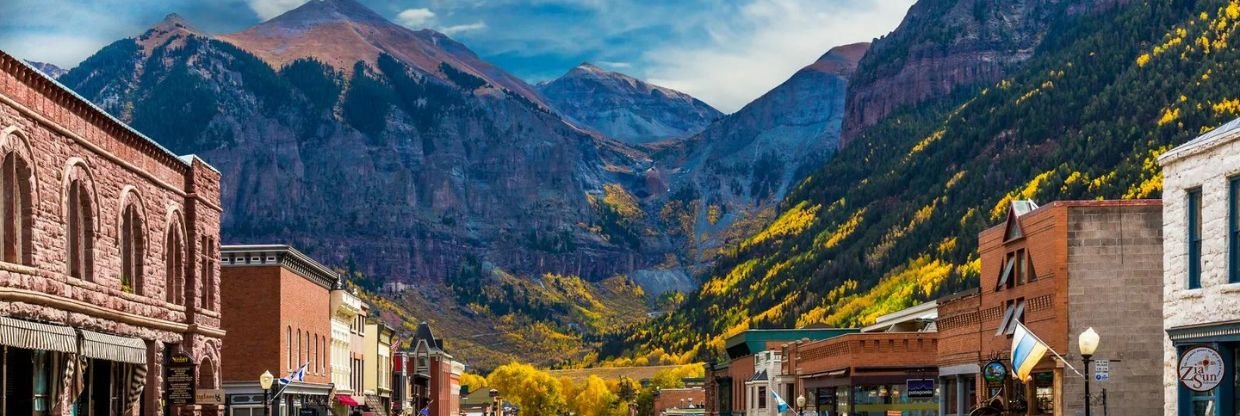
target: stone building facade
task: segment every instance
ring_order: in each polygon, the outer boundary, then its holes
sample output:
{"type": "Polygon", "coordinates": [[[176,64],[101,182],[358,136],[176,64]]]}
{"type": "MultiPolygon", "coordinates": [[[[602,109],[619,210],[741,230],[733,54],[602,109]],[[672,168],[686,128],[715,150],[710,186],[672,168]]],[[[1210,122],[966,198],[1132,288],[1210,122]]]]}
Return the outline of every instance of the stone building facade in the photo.
{"type": "Polygon", "coordinates": [[[220,173],[195,156],[177,156],[9,54],[0,51],[0,336],[3,382],[14,389],[0,392],[1,414],[67,415],[72,414],[156,414],[163,410],[203,414],[218,414],[220,406],[174,403],[164,388],[166,359],[175,354],[193,365],[194,384],[199,390],[219,387],[222,337],[217,263],[220,216],[220,173]]]}
{"type": "Polygon", "coordinates": [[[1158,159],[1163,169],[1163,224],[1164,249],[1163,308],[1164,328],[1162,384],[1166,415],[1202,415],[1211,409],[1216,415],[1233,414],[1240,410],[1236,392],[1237,355],[1240,351],[1240,237],[1240,149],[1240,120],[1236,120],[1165,153],[1158,159]],[[1182,354],[1197,348],[1204,348],[1220,357],[1226,374],[1213,388],[1189,388],[1179,375],[1182,354]]]}

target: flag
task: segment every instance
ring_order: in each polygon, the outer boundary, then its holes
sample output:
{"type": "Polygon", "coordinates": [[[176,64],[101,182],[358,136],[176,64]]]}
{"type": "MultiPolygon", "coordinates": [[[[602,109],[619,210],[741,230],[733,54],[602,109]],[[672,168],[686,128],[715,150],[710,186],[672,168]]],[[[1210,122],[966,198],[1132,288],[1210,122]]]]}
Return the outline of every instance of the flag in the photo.
{"type": "Polygon", "coordinates": [[[770,394],[777,407],[777,412],[781,414],[789,410],[789,406],[774,390],[770,390],[770,394]]]}
{"type": "Polygon", "coordinates": [[[1038,338],[1022,324],[1017,322],[1013,336],[1013,340],[1011,352],[1012,372],[1014,377],[1020,380],[1024,380],[1028,379],[1033,369],[1050,348],[1038,338]]]}
{"type": "Polygon", "coordinates": [[[279,383],[283,385],[291,383],[293,381],[297,381],[301,382],[304,381],[305,372],[307,368],[308,363],[302,365],[297,369],[292,371],[287,377],[279,379],[279,383]]]}

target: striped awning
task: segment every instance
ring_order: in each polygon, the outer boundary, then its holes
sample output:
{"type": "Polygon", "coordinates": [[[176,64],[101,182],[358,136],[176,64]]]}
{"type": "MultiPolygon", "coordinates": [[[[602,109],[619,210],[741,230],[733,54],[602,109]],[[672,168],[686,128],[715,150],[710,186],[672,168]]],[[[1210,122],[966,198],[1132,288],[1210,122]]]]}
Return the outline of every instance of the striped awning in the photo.
{"type": "Polygon", "coordinates": [[[72,327],[40,323],[5,317],[0,317],[0,344],[20,348],[34,350],[55,351],[71,353],[77,353],[77,335],[72,327]]]}
{"type": "Polygon", "coordinates": [[[82,339],[81,354],[86,357],[124,363],[139,364],[146,364],[146,344],[144,340],[137,338],[124,337],[94,332],[86,330],[81,330],[82,339]]]}

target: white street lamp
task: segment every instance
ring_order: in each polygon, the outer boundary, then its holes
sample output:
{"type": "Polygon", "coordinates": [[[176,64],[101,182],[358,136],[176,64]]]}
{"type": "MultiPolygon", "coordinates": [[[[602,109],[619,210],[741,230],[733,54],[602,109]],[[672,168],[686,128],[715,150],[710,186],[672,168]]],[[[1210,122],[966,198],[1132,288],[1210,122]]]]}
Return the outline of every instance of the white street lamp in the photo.
{"type": "Polygon", "coordinates": [[[798,411],[800,415],[804,416],[804,408],[806,403],[806,399],[804,395],[799,395],[795,400],[798,407],[798,411]]]}
{"type": "Polygon", "coordinates": [[[270,415],[271,401],[268,394],[271,387],[274,381],[274,376],[269,371],[265,371],[259,378],[259,384],[264,393],[264,404],[265,414],[270,415]]]}
{"type": "Polygon", "coordinates": [[[1100,336],[1091,326],[1079,335],[1078,340],[1078,344],[1082,357],[1085,368],[1085,404],[1085,416],[1091,416],[1090,393],[1090,383],[1089,368],[1092,356],[1094,355],[1100,342],[1100,336]]]}

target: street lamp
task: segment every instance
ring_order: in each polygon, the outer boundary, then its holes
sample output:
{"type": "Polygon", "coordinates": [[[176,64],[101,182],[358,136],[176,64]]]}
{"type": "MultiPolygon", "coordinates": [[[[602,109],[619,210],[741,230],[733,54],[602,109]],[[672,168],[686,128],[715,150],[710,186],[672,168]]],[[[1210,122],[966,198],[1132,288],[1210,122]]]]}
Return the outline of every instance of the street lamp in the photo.
{"type": "Polygon", "coordinates": [[[804,395],[800,395],[795,399],[798,409],[798,415],[803,416],[804,414],[804,408],[806,403],[806,399],[804,395]]]}
{"type": "Polygon", "coordinates": [[[268,395],[270,389],[274,381],[274,376],[269,371],[265,371],[259,378],[259,384],[264,393],[264,403],[265,415],[271,415],[271,401],[268,395]]]}
{"type": "Polygon", "coordinates": [[[1079,335],[1078,341],[1080,350],[1085,368],[1085,416],[1090,416],[1091,412],[1090,399],[1090,385],[1089,366],[1093,356],[1100,342],[1100,335],[1091,327],[1079,335]]]}

